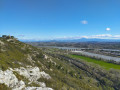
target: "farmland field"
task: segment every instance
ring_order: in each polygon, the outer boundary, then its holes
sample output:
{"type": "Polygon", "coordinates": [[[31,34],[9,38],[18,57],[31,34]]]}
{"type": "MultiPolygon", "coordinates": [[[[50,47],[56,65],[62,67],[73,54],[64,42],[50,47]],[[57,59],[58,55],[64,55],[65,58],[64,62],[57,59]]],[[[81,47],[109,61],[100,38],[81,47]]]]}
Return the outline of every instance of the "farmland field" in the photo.
{"type": "Polygon", "coordinates": [[[103,67],[108,70],[112,68],[115,69],[120,69],[120,65],[115,64],[106,62],[104,61],[99,60],[90,58],[85,56],[75,55],[70,55],[71,57],[82,60],[93,63],[97,64],[103,67]]]}

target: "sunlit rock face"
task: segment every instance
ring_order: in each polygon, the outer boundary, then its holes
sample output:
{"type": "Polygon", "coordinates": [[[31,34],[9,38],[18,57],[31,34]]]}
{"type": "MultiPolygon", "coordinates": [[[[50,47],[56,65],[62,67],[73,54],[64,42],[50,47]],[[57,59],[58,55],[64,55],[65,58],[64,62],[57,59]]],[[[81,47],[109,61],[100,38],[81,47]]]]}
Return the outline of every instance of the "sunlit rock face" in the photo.
{"type": "Polygon", "coordinates": [[[0,83],[3,84],[4,84],[9,87],[13,89],[11,90],[23,90],[21,89],[30,90],[54,90],[51,88],[45,86],[47,85],[43,82],[38,82],[37,80],[40,78],[52,79],[51,78],[49,75],[50,74],[48,74],[43,71],[40,72],[39,68],[37,67],[27,66],[26,68],[22,67],[13,69],[11,68],[5,71],[0,70],[0,83]],[[14,71],[18,73],[18,74],[23,76],[27,78],[29,81],[28,85],[29,84],[30,84],[34,82],[35,83],[39,85],[41,86],[39,87],[31,87],[27,86],[29,87],[26,86],[24,81],[20,80],[18,80],[18,78],[14,75],[13,71],[14,73],[14,71]]]}
{"type": "Polygon", "coordinates": [[[13,89],[14,90],[20,90],[25,87],[25,83],[21,80],[22,81],[18,81],[18,80],[11,70],[8,70],[4,71],[0,70],[0,83],[4,84],[13,89]]]}
{"type": "Polygon", "coordinates": [[[4,41],[3,43],[0,39],[0,45],[4,45],[4,41]]]}
{"type": "Polygon", "coordinates": [[[48,75],[50,74],[48,74],[43,71],[40,72],[39,68],[37,67],[33,67],[29,66],[26,68],[22,67],[18,68],[16,68],[12,71],[17,71],[20,75],[25,76],[30,82],[30,83],[34,82],[38,84],[42,87],[46,87],[45,83],[36,81],[40,78],[44,78],[48,79],[52,78],[48,75]]]}

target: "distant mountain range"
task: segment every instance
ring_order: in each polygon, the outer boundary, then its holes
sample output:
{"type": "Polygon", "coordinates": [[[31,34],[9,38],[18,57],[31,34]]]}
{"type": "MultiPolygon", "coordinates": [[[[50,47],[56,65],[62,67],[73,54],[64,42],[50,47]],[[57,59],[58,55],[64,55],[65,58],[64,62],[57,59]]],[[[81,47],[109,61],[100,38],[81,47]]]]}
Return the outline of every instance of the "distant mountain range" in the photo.
{"type": "Polygon", "coordinates": [[[62,39],[56,40],[58,39],[50,40],[22,40],[20,41],[27,42],[120,42],[120,39],[103,39],[93,38],[89,39],[85,38],[80,38],[82,39],[62,39]]]}

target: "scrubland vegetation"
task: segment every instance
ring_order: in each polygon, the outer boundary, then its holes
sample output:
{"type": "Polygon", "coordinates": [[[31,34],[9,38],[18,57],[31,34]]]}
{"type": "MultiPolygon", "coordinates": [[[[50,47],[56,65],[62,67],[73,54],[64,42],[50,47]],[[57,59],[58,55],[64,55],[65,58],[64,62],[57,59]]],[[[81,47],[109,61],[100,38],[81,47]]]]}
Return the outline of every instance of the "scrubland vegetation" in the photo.
{"type": "MultiPolygon", "coordinates": [[[[51,79],[42,78],[38,79],[38,81],[45,82],[47,87],[50,87],[54,89],[55,90],[119,90],[120,88],[120,73],[119,69],[120,66],[115,64],[109,63],[103,61],[99,61],[95,59],[89,58],[84,56],[72,55],[68,52],[63,50],[56,49],[42,48],[37,48],[27,44],[20,42],[17,40],[16,39],[9,41],[9,39],[4,38],[0,38],[0,69],[2,70],[6,70],[10,68],[14,68],[25,67],[29,65],[31,66],[35,66],[39,67],[40,70],[43,71],[47,72],[51,77],[51,79]]],[[[28,84],[28,79],[27,79],[20,75],[16,72],[14,72],[14,73],[19,80],[23,80],[26,84],[28,86],[39,86],[38,84],[34,83],[28,84]]],[[[5,90],[6,88],[10,88],[3,84],[0,84],[0,90],[5,90]]]]}

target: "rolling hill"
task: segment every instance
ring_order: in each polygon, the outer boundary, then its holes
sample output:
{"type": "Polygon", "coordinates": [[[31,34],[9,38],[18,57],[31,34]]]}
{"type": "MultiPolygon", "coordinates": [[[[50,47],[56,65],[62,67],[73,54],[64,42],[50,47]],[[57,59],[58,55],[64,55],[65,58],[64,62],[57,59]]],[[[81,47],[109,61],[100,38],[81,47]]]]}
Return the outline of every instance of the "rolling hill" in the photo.
{"type": "Polygon", "coordinates": [[[63,51],[58,49],[38,48],[24,43],[19,41],[15,38],[12,36],[3,36],[5,37],[0,37],[0,90],[50,90],[119,90],[120,83],[120,74],[119,70],[110,69],[109,71],[93,63],[86,62],[82,60],[79,60],[71,58],[66,51],[63,51]]]}

